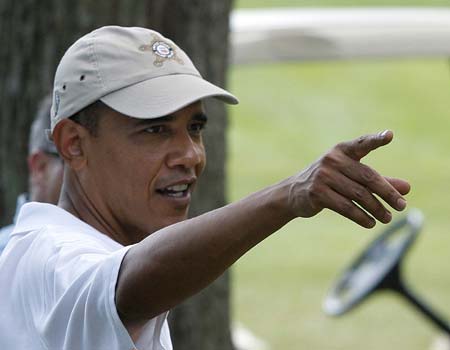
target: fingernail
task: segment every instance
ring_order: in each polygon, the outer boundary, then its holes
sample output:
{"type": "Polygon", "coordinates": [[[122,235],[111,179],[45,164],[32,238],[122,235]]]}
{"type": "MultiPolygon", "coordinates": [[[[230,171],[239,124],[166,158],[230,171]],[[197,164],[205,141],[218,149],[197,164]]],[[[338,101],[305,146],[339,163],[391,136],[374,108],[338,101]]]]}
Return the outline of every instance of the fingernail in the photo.
{"type": "Polygon", "coordinates": [[[397,205],[397,209],[399,210],[403,210],[405,208],[407,203],[404,199],[400,198],[399,200],[398,198],[397,205]]]}
{"type": "Polygon", "coordinates": [[[392,214],[390,212],[386,212],[383,219],[384,219],[383,221],[384,223],[388,223],[390,222],[392,218],[392,214]]]}
{"type": "Polygon", "coordinates": [[[368,222],[367,227],[368,228],[370,228],[368,229],[375,227],[376,225],[376,221],[374,220],[372,220],[368,222]]]}
{"type": "Polygon", "coordinates": [[[379,133],[379,137],[382,138],[384,138],[389,131],[390,130],[386,130],[384,131],[379,133]]]}

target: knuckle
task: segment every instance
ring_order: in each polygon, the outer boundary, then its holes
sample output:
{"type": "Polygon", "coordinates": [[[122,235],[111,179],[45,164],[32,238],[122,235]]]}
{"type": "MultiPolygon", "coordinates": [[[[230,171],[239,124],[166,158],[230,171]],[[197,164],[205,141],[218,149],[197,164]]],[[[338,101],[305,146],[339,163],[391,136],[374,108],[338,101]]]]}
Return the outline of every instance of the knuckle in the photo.
{"type": "Polygon", "coordinates": [[[361,136],[356,139],[356,143],[358,144],[362,144],[367,138],[368,137],[364,135],[362,136],[361,136]]]}
{"type": "Polygon", "coordinates": [[[337,144],[330,150],[329,154],[330,153],[346,153],[351,152],[352,148],[352,143],[350,142],[341,142],[337,144]]]}
{"type": "Polygon", "coordinates": [[[332,148],[334,149],[339,150],[346,149],[344,148],[348,147],[348,142],[341,142],[337,144],[332,148]]]}
{"type": "Polygon", "coordinates": [[[396,203],[399,198],[401,198],[400,194],[395,190],[393,189],[391,189],[388,194],[388,201],[391,203],[396,203]]]}
{"type": "Polygon", "coordinates": [[[361,170],[361,175],[362,179],[365,183],[369,183],[369,184],[374,182],[376,178],[376,174],[373,170],[366,166],[363,166],[361,170]]]}
{"type": "Polygon", "coordinates": [[[311,197],[311,198],[316,199],[318,198],[320,194],[324,191],[323,181],[319,180],[315,180],[317,181],[314,181],[310,184],[309,189],[308,191],[311,197]]]}
{"type": "Polygon", "coordinates": [[[383,217],[385,214],[385,209],[383,205],[375,198],[373,198],[373,199],[370,203],[370,207],[369,209],[370,213],[376,217],[383,217]]]}
{"type": "Polygon", "coordinates": [[[322,157],[320,163],[322,168],[323,167],[332,166],[336,163],[333,151],[331,151],[327,153],[322,157]]]}
{"type": "Polygon", "coordinates": [[[328,175],[327,173],[328,173],[325,167],[319,167],[315,173],[315,177],[314,175],[315,180],[314,183],[321,182],[325,179],[326,179],[328,175]]]}
{"type": "Polygon", "coordinates": [[[374,209],[373,215],[378,218],[381,219],[383,219],[384,218],[386,214],[386,210],[383,206],[379,205],[374,209]]]}
{"type": "Polygon", "coordinates": [[[354,209],[354,204],[350,201],[343,201],[342,203],[341,201],[340,209],[342,212],[343,213],[352,213],[354,209]]]}
{"type": "Polygon", "coordinates": [[[361,201],[366,199],[367,197],[367,191],[366,189],[362,187],[359,187],[354,190],[354,198],[357,200],[361,201]]]}
{"type": "Polygon", "coordinates": [[[312,184],[313,185],[315,190],[321,191],[325,190],[325,188],[330,186],[334,181],[333,176],[333,171],[332,171],[328,168],[319,168],[316,173],[313,181],[312,184]]]}
{"type": "Polygon", "coordinates": [[[314,203],[316,203],[320,202],[320,198],[321,190],[315,186],[311,186],[309,191],[308,194],[309,200],[314,203]]]}
{"type": "Polygon", "coordinates": [[[312,184],[314,184],[323,180],[326,176],[326,170],[327,166],[323,165],[323,160],[321,159],[314,167],[312,171],[310,173],[308,177],[308,182],[312,184]]]}
{"type": "Polygon", "coordinates": [[[342,166],[343,161],[342,160],[342,153],[340,152],[336,152],[330,151],[321,158],[320,160],[318,169],[320,169],[322,175],[327,175],[334,169],[340,169],[342,166]]]}

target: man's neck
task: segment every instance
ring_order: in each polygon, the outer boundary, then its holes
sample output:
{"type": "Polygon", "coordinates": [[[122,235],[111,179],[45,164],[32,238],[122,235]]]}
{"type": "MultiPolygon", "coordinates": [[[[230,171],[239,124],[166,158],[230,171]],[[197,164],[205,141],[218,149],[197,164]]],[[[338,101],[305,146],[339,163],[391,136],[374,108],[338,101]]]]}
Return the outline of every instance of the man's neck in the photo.
{"type": "Polygon", "coordinates": [[[58,204],[59,206],[105,235],[123,245],[129,245],[137,242],[131,240],[122,226],[106,208],[100,201],[96,201],[90,196],[86,192],[81,184],[75,176],[65,176],[58,204]]]}

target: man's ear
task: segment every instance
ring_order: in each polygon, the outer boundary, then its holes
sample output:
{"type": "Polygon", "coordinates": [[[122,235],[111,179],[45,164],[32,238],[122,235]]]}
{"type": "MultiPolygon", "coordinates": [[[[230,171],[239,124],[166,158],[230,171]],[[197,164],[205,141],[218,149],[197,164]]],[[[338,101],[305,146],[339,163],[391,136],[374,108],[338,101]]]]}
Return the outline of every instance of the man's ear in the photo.
{"type": "Polygon", "coordinates": [[[84,167],[86,163],[86,154],[83,148],[83,140],[88,136],[88,132],[84,127],[69,119],[64,119],[56,125],[52,135],[53,141],[57,148],[60,155],[64,160],[66,164],[74,170],[78,170],[84,167]]]}

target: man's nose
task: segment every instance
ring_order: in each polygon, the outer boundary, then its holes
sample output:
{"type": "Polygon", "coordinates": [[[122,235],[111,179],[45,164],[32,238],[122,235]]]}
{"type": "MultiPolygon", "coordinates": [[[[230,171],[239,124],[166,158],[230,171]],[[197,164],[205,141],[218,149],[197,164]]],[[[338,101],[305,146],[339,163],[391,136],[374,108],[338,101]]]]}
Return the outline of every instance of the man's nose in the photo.
{"type": "Polygon", "coordinates": [[[205,158],[205,152],[204,147],[202,143],[192,139],[188,132],[184,135],[180,135],[174,140],[170,154],[168,158],[167,165],[170,167],[182,166],[186,168],[193,168],[204,162],[205,158]]]}

